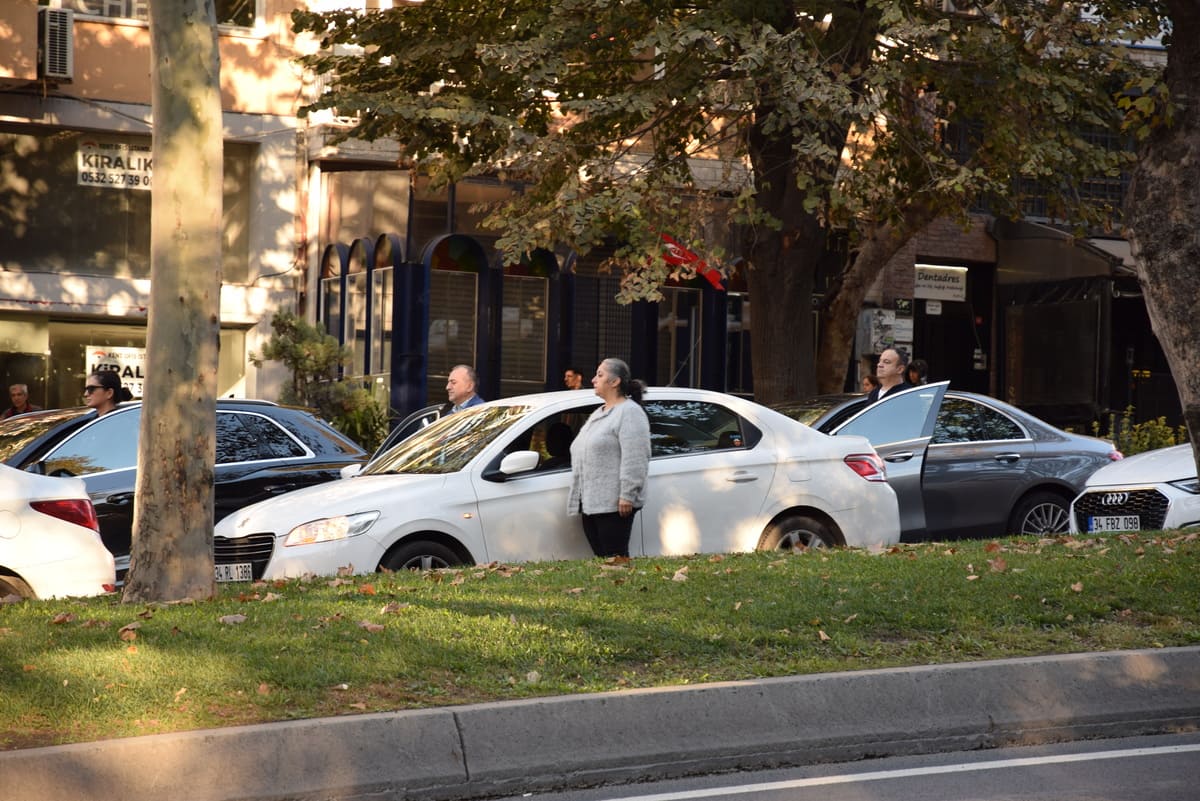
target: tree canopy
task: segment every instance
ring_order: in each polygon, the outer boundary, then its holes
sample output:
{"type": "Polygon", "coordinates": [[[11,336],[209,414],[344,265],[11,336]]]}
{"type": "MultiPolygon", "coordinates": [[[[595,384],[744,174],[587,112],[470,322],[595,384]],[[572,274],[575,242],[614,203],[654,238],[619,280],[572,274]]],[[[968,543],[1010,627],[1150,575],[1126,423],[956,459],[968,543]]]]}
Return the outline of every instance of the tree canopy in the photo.
{"type": "Polygon", "coordinates": [[[765,403],[812,392],[818,386],[813,328],[797,310],[810,309],[817,268],[835,238],[849,244],[842,277],[824,299],[830,311],[823,384],[841,380],[850,350],[835,321],[856,315],[870,280],[903,242],[939,215],[965,216],[972,205],[984,200],[995,214],[1017,216],[1030,194],[1046,200],[1053,215],[1081,226],[1106,223],[1116,211],[1088,198],[1085,182],[1127,170],[1132,157],[1091,134],[1116,131],[1122,119],[1115,98],[1143,73],[1123,43],[1141,40],[1159,25],[1156,13],[1131,3],[1074,4],[1028,0],[953,2],[790,0],[502,0],[482,5],[464,0],[429,0],[382,11],[294,12],[295,27],[319,36],[322,50],[304,60],[308,68],[330,75],[330,90],[307,110],[333,108],[357,120],[348,137],[397,140],[416,167],[441,182],[483,173],[516,183],[523,190],[494,208],[487,223],[502,232],[498,245],[513,261],[535,248],[565,244],[583,253],[604,243],[616,243],[611,261],[623,271],[622,298],[655,298],[664,279],[690,269],[663,262],[660,235],[666,231],[718,263],[738,256],[749,265],[755,393],[765,403]],[[713,222],[714,202],[727,211],[728,237],[713,222]]]}

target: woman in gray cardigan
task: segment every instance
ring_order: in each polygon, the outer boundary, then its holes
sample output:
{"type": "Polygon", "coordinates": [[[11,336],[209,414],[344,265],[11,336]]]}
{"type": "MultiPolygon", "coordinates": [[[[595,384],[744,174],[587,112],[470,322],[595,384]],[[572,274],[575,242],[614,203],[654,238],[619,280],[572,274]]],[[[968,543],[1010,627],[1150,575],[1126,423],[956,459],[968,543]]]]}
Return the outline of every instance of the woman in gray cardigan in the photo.
{"type": "Polygon", "coordinates": [[[595,392],[605,403],[593,412],[571,444],[572,485],[568,503],[568,515],[582,514],[584,532],[596,556],[629,556],[629,543],[634,515],[643,505],[650,453],[650,430],[647,416],[641,406],[644,385],[630,377],[629,367],[622,360],[611,358],[600,363],[592,382],[595,392]]]}

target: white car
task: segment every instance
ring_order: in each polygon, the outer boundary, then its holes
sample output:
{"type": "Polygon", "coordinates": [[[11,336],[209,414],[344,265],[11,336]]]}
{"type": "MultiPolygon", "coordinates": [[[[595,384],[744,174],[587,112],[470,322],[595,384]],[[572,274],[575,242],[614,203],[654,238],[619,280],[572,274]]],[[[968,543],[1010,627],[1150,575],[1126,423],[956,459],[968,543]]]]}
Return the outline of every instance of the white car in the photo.
{"type": "MultiPolygon", "coordinates": [[[[358,477],[292,492],[245,508],[220,521],[215,529],[216,546],[253,557],[241,565],[230,565],[226,578],[279,578],[333,574],[348,564],[359,572],[437,567],[498,561],[556,560],[591,557],[579,517],[566,515],[570,476],[568,443],[601,401],[589,390],[552,392],[494,401],[443,418],[373,459],[358,477]]],[[[884,465],[865,438],[849,436],[830,437],[753,402],[729,395],[697,389],[654,388],[647,390],[644,407],[651,422],[652,455],[644,507],[634,520],[629,552],[634,555],[665,555],[844,545],[860,547],[886,546],[899,540],[897,496],[886,481],[884,465]]]]}
{"type": "Polygon", "coordinates": [[[1200,486],[1194,454],[1190,443],[1137,454],[1099,469],[1087,481],[1085,487],[1072,503],[1069,530],[1073,533],[1098,533],[1171,529],[1200,525],[1200,486]]]}
{"type": "Polygon", "coordinates": [[[91,596],[113,591],[116,583],[114,557],[101,543],[96,515],[83,481],[77,478],[47,477],[0,465],[0,597],[45,598],[73,596],[91,596]]]}

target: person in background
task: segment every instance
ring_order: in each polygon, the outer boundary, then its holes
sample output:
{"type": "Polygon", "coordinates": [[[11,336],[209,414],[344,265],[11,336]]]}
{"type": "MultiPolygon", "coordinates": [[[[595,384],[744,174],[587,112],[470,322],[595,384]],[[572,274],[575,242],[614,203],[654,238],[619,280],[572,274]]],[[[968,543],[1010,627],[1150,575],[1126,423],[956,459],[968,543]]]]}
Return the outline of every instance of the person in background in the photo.
{"type": "Polygon", "coordinates": [[[26,384],[14,384],[9,387],[10,397],[12,405],[8,408],[0,415],[0,419],[6,419],[13,416],[39,410],[42,408],[29,403],[28,394],[28,388],[26,384]]]}
{"type": "Polygon", "coordinates": [[[84,404],[97,411],[99,417],[115,409],[118,403],[132,399],[132,395],[129,390],[123,387],[120,377],[116,372],[105,370],[92,374],[88,377],[84,390],[84,404]]]}
{"type": "Polygon", "coordinates": [[[861,382],[861,389],[863,393],[869,393],[880,387],[880,383],[877,377],[873,373],[868,373],[863,375],[861,382]]]}
{"type": "Polygon", "coordinates": [[[442,407],[442,415],[451,414],[471,406],[482,404],[484,400],[476,394],[477,374],[473,367],[463,364],[459,364],[452,368],[449,374],[446,389],[449,402],[442,407]]]}
{"type": "Polygon", "coordinates": [[[908,383],[914,386],[918,386],[928,383],[928,365],[926,361],[921,359],[913,359],[908,365],[906,377],[908,383]]]}
{"type": "Polygon", "coordinates": [[[565,371],[563,381],[565,389],[574,390],[583,389],[583,377],[581,371],[574,367],[568,367],[565,371]]]}
{"type": "Polygon", "coordinates": [[[651,451],[649,421],[641,405],[645,384],[631,378],[628,365],[619,359],[609,358],[600,363],[592,380],[594,391],[605,403],[592,413],[571,443],[570,452],[572,479],[567,511],[570,516],[581,515],[585,534],[594,553],[600,557],[629,556],[629,544],[634,516],[644,503],[649,460],[651,451]]]}
{"type": "Polygon", "coordinates": [[[879,387],[871,391],[868,396],[869,402],[873,403],[888,394],[911,388],[913,385],[905,380],[908,363],[908,358],[905,352],[892,348],[887,348],[881,353],[876,368],[876,376],[880,383],[879,387]]]}

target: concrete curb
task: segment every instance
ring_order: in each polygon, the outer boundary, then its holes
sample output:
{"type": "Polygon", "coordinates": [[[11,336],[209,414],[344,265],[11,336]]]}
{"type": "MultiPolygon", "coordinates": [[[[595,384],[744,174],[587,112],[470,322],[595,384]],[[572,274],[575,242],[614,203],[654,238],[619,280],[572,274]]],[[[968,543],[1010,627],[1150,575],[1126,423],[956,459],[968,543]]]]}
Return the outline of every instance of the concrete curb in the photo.
{"type": "Polygon", "coordinates": [[[0,753],[0,780],[24,801],[170,799],[174,801],[350,801],[354,799],[459,799],[543,789],[675,776],[721,769],[764,767],[1188,729],[1200,726],[1200,647],[1089,654],[818,675],[472,705],[431,710],[340,717],[143,737],[0,753]]]}

